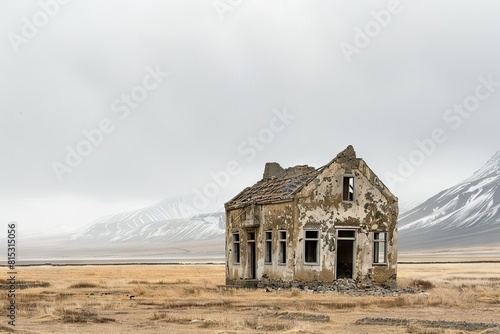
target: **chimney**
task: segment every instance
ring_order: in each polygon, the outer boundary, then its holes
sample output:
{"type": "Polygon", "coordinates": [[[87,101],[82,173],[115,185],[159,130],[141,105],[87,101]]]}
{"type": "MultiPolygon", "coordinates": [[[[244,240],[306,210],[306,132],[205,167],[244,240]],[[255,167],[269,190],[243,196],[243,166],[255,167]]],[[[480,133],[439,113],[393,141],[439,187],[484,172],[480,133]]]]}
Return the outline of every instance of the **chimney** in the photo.
{"type": "Polygon", "coordinates": [[[346,159],[344,160],[356,159],[356,153],[352,145],[349,145],[346,149],[339,153],[338,154],[336,158],[339,159],[346,159]]]}
{"type": "Polygon", "coordinates": [[[267,179],[278,178],[282,177],[286,172],[285,171],[278,163],[274,162],[267,162],[265,166],[264,174],[263,175],[263,179],[267,179]]]}

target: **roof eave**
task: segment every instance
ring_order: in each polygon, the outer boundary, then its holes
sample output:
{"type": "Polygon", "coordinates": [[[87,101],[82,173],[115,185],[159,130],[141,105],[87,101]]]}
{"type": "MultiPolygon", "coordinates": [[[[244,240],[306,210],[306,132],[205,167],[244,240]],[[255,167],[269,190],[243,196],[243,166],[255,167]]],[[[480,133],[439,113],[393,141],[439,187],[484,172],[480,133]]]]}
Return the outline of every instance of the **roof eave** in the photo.
{"type": "Polygon", "coordinates": [[[292,195],[291,197],[283,198],[278,200],[262,201],[258,201],[243,203],[238,203],[232,204],[226,203],[225,206],[226,211],[230,211],[245,208],[249,206],[256,205],[280,204],[282,203],[291,202],[295,199],[292,195]]]}

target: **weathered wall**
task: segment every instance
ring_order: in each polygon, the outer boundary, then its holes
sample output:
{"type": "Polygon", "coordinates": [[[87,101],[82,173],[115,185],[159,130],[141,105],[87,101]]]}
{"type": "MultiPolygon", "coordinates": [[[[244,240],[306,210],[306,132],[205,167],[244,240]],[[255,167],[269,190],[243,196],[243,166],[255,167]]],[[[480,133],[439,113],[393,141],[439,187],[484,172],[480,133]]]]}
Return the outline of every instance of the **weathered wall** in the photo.
{"type": "Polygon", "coordinates": [[[233,256],[234,252],[233,245],[233,233],[240,233],[240,245],[242,244],[241,240],[243,236],[242,235],[243,230],[241,226],[244,219],[245,209],[234,209],[236,210],[226,211],[226,238],[225,236],[226,244],[225,248],[226,250],[226,284],[230,284],[234,281],[238,281],[244,279],[243,272],[242,268],[241,268],[243,261],[240,261],[240,264],[233,264],[233,256]]]}
{"type": "Polygon", "coordinates": [[[284,202],[286,203],[274,204],[270,204],[263,206],[262,213],[263,217],[261,229],[263,236],[265,231],[272,231],[273,246],[272,259],[272,264],[264,264],[264,246],[262,242],[262,251],[260,259],[258,273],[261,274],[257,277],[262,277],[263,273],[271,279],[293,280],[293,264],[294,250],[293,237],[295,232],[294,229],[294,223],[293,202],[284,202]],[[287,232],[287,257],[286,264],[277,263],[279,254],[278,249],[278,233],[281,229],[287,232]]]}
{"type": "Polygon", "coordinates": [[[226,280],[228,284],[242,284],[244,280],[250,278],[250,272],[248,264],[248,231],[255,231],[256,235],[256,255],[257,261],[256,270],[256,278],[258,279],[265,275],[272,279],[276,279],[293,280],[293,269],[294,247],[293,243],[294,227],[294,217],[293,202],[283,202],[285,203],[250,206],[243,209],[230,210],[226,212],[226,280]],[[286,264],[278,263],[278,231],[285,230],[287,233],[287,259],[286,264]],[[264,257],[264,236],[266,231],[272,231],[273,248],[272,257],[272,264],[266,264],[264,257]],[[240,233],[240,249],[241,255],[240,264],[233,264],[233,233],[240,233]]]}
{"type": "Polygon", "coordinates": [[[354,272],[355,278],[360,280],[369,279],[381,282],[389,280],[395,280],[397,267],[397,218],[398,214],[397,199],[391,195],[389,199],[385,196],[382,183],[377,184],[373,182],[374,175],[362,160],[354,159],[341,165],[336,163],[330,165],[312,182],[307,185],[297,196],[298,226],[300,230],[319,227],[322,233],[320,256],[320,262],[318,266],[304,265],[303,254],[304,247],[300,240],[297,245],[296,272],[296,278],[306,280],[313,278],[324,281],[334,280],[336,252],[336,229],[341,228],[358,227],[355,240],[356,264],[354,272]],[[373,231],[388,232],[387,252],[388,256],[388,265],[373,265],[373,231]],[[347,202],[342,200],[342,180],[344,175],[354,175],[354,202],[347,202]]]}

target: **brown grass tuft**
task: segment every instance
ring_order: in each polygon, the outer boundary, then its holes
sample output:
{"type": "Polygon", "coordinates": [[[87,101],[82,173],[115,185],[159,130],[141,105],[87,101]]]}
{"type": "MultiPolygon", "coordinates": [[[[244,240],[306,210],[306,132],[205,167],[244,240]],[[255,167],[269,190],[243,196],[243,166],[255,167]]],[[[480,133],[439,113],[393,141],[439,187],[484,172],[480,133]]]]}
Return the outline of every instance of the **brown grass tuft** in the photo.
{"type": "Polygon", "coordinates": [[[128,284],[149,284],[149,282],[144,280],[131,280],[133,281],[129,281],[128,284]]]}
{"type": "Polygon", "coordinates": [[[86,323],[90,321],[92,319],[97,317],[97,313],[95,311],[91,310],[78,310],[80,311],[75,310],[61,309],[60,312],[61,318],[64,323],[86,323]]]}
{"type": "Polygon", "coordinates": [[[260,323],[259,320],[253,319],[248,319],[244,321],[244,326],[251,329],[260,331],[269,332],[285,331],[293,328],[293,324],[289,323],[281,322],[271,322],[267,321],[264,323],[260,323]]]}
{"type": "Polygon", "coordinates": [[[435,288],[435,284],[427,280],[421,279],[412,279],[409,284],[409,286],[415,288],[415,289],[426,290],[430,290],[434,288],[435,288]]]}
{"type": "Polygon", "coordinates": [[[7,326],[0,324],[0,331],[2,332],[6,332],[10,333],[16,331],[11,327],[13,326],[7,326]]]}
{"type": "Polygon", "coordinates": [[[97,288],[100,286],[98,285],[93,283],[85,282],[78,282],[80,283],[76,283],[69,286],[70,289],[75,289],[92,288],[97,288]]]}
{"type": "Polygon", "coordinates": [[[102,323],[113,322],[116,320],[109,318],[99,317],[96,311],[88,308],[77,310],[72,310],[63,308],[59,312],[61,319],[63,323],[102,323]]]}
{"type": "Polygon", "coordinates": [[[184,289],[183,287],[182,294],[185,296],[195,296],[200,295],[201,291],[201,288],[199,287],[185,287],[184,289]]]}
{"type": "Polygon", "coordinates": [[[153,316],[149,319],[154,320],[162,320],[167,318],[168,317],[168,313],[163,311],[164,312],[154,312],[153,316]]]}

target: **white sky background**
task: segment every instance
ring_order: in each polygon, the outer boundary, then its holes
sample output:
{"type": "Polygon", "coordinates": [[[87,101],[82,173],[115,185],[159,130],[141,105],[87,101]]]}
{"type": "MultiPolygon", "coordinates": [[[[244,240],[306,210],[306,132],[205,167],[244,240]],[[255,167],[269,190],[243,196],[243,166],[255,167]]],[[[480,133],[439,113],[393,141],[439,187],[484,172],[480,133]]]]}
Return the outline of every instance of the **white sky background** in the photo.
{"type": "Polygon", "coordinates": [[[223,171],[230,160],[239,162],[242,170],[219,192],[218,201],[222,203],[261,178],[265,162],[275,161],[286,167],[304,163],[320,168],[350,143],[386,184],[388,172],[397,172],[400,155],[406,158],[417,148],[414,141],[429,138],[432,130],[441,126],[448,136],[413,174],[391,189],[403,203],[425,199],[473,174],[499,149],[500,87],[455,130],[442,119],[446,110],[473,94],[480,76],[500,82],[499,1],[401,1],[402,11],[348,63],[339,46],[342,42],[353,44],[356,26],[362,29],[373,19],[371,12],[387,9],[389,1],[242,1],[225,14],[221,21],[212,1],[74,0],[61,7],[55,16],[15,52],[8,37],[10,33],[22,34],[23,16],[31,20],[41,9],[38,1],[0,1],[0,222],[16,221],[29,232],[78,227],[104,215],[142,207],[164,199],[193,196],[193,188],[202,189],[210,180],[209,172],[223,171]],[[72,173],[65,173],[60,183],[51,166],[54,161],[64,163],[67,145],[74,149],[84,138],[81,131],[96,128],[104,117],[113,121],[115,128],[72,173]],[[123,121],[111,109],[112,102],[142,83],[148,66],[171,74],[123,121]],[[296,118],[250,161],[236,147],[269,125],[274,109],[285,108],[296,118]]]}

